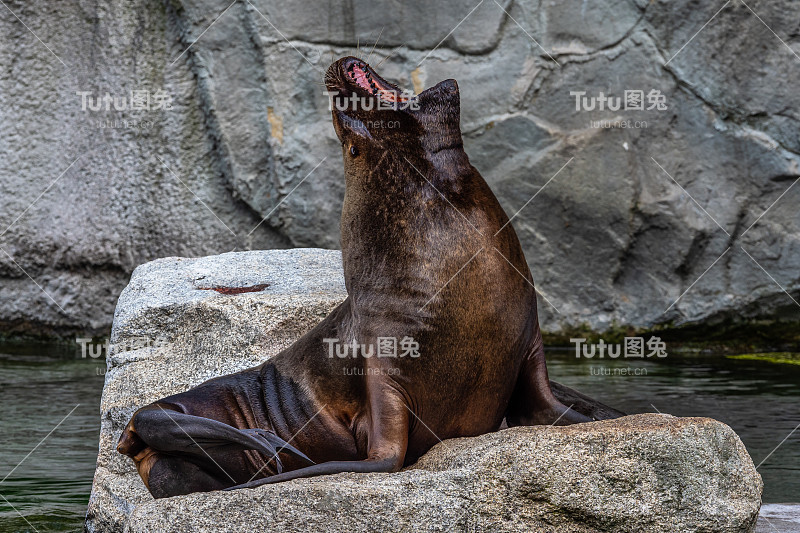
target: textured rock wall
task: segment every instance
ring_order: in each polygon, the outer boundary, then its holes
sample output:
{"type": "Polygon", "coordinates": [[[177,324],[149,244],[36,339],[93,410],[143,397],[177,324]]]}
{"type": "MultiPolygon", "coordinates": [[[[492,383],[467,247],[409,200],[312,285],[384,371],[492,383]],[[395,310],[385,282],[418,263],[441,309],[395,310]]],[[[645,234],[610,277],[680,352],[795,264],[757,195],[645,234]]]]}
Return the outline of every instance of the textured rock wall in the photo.
{"type": "Polygon", "coordinates": [[[786,0],[716,3],[658,0],[481,2],[345,2],[322,5],[301,1],[153,0],[12,2],[0,10],[0,117],[3,127],[0,146],[0,326],[49,332],[105,329],[110,323],[115,300],[136,264],[168,255],[197,256],[242,249],[302,246],[336,248],[343,184],[339,146],[329,120],[321,73],[332,57],[354,53],[358,41],[365,57],[381,35],[370,61],[388,78],[417,91],[448,77],[460,81],[466,150],[509,212],[522,241],[537,284],[550,303],[540,301],[544,329],[551,332],[587,325],[596,331],[623,324],[639,328],[688,323],[714,324],[732,317],[800,322],[800,297],[800,186],[791,187],[800,173],[800,56],[800,26],[797,3],[786,0]],[[80,91],[124,97],[132,90],[162,90],[174,100],[172,110],[84,112],[80,91]],[[573,91],[622,97],[625,90],[659,91],[665,98],[666,110],[577,110],[573,91]],[[120,120],[148,120],[147,127],[101,127],[120,120]],[[11,11],[54,51],[48,51],[11,11]],[[593,127],[606,119],[616,127],[593,127]]]}

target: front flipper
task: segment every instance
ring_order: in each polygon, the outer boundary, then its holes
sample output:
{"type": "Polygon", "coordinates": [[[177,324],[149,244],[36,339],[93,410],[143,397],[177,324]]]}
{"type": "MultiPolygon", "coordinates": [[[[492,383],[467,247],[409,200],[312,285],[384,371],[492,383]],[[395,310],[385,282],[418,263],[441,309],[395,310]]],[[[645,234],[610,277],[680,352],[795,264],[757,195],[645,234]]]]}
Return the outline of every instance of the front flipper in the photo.
{"type": "Polygon", "coordinates": [[[541,340],[538,347],[522,364],[513,393],[506,412],[506,421],[510,427],[524,425],[567,425],[616,418],[624,416],[622,412],[607,406],[574,390],[549,380],[541,340]]]}
{"type": "Polygon", "coordinates": [[[409,411],[402,395],[393,387],[377,378],[368,385],[369,405],[369,417],[364,421],[367,434],[367,458],[360,461],[330,461],[259,479],[252,479],[247,482],[225,489],[230,490],[249,488],[301,478],[350,472],[360,473],[395,472],[402,468],[408,444],[409,424],[409,411]]]}

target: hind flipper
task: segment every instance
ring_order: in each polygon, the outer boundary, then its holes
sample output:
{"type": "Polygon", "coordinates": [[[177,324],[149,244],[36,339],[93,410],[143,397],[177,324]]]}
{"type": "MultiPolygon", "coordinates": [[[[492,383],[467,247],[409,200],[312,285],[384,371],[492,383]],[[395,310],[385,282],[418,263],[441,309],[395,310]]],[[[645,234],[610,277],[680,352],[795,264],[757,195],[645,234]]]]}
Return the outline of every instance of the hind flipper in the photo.
{"type": "MultiPolygon", "coordinates": [[[[227,448],[234,447],[244,450],[255,450],[272,457],[281,452],[289,453],[311,464],[314,464],[307,456],[273,433],[260,429],[249,429],[241,430],[213,419],[181,413],[156,404],[140,410],[134,414],[126,432],[132,431],[150,447],[162,452],[181,453],[204,456],[211,450],[223,447],[227,448]]],[[[123,448],[123,442],[126,437],[125,432],[120,440],[119,452],[128,454],[123,448]]]]}
{"type": "MultiPolygon", "coordinates": [[[[244,429],[239,431],[249,436],[265,440],[270,449],[272,450],[271,455],[277,458],[279,453],[287,452],[305,461],[310,465],[316,464],[302,452],[294,447],[274,433],[258,428],[253,429],[244,429]]],[[[282,465],[278,459],[278,471],[282,473],[282,465]]]]}
{"type": "Polygon", "coordinates": [[[562,404],[569,405],[577,412],[594,420],[605,420],[619,418],[627,414],[604,404],[575,390],[553,381],[550,381],[551,389],[554,395],[562,404]]]}
{"type": "Polygon", "coordinates": [[[172,409],[169,404],[163,405],[157,403],[136,412],[121,437],[118,446],[118,451],[134,459],[138,470],[147,487],[156,498],[199,491],[215,490],[244,482],[253,476],[253,465],[247,461],[243,452],[249,450],[260,452],[265,458],[266,463],[258,471],[265,470],[266,466],[274,461],[274,472],[283,473],[283,464],[280,459],[280,454],[285,453],[300,459],[309,466],[314,464],[307,456],[273,433],[262,429],[239,429],[219,421],[199,416],[189,415],[172,409]]]}

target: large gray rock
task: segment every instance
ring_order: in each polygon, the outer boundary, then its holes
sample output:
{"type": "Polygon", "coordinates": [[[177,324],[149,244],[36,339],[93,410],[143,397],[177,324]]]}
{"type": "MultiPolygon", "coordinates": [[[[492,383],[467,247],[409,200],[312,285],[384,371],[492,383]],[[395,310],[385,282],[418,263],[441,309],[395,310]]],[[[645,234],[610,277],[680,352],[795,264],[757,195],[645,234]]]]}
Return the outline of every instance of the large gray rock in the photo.
{"type": "Polygon", "coordinates": [[[565,531],[581,532],[668,531],[748,532],[754,529],[763,483],[741,441],[729,427],[715,420],[650,414],[630,416],[614,421],[560,428],[543,427],[510,429],[474,438],[446,440],[402,473],[328,476],[237,492],[200,494],[154,501],[146,490],[131,461],[115,452],[116,441],[134,410],[161,397],[186,390],[210,378],[254,366],[286,347],[346,297],[338,252],[314,250],[233,253],[198,259],[167,258],[140,266],[120,298],[115,317],[102,406],[100,453],[86,521],[89,532],[212,531],[565,531]],[[260,291],[226,296],[208,288],[255,287],[267,285],[260,291]]]}
{"type": "Polygon", "coordinates": [[[255,366],[279,352],[315,325],[346,297],[341,266],[341,254],[336,251],[297,249],[284,251],[240,252],[197,259],[170,258],[158,260],[138,267],[119,299],[111,339],[111,349],[101,405],[101,426],[99,456],[87,517],[87,529],[93,532],[121,531],[124,520],[134,507],[151,499],[136,471],[132,461],[116,452],[116,444],[123,429],[135,410],[162,397],[187,390],[211,378],[255,366]],[[225,296],[208,288],[216,287],[251,287],[269,284],[262,291],[225,296]]]}
{"type": "MultiPolygon", "coordinates": [[[[418,91],[449,76],[460,80],[466,150],[511,214],[539,193],[513,220],[540,289],[554,306],[541,302],[544,331],[558,332],[586,326],[594,330],[630,326],[638,328],[779,319],[797,325],[800,311],[780,286],[800,300],[800,185],[776,202],[800,174],[800,96],[800,61],[793,2],[782,0],[699,4],[688,0],[540,1],[484,1],[464,20],[474,6],[457,2],[335,2],[324,9],[311,2],[200,0],[66,1],[56,8],[44,1],[14,1],[8,5],[67,65],[63,65],[7,9],[0,9],[0,60],[9,67],[0,72],[0,117],[5,128],[0,143],[0,245],[13,259],[0,251],[0,327],[27,331],[101,330],[109,325],[115,298],[136,264],[166,255],[202,255],[238,249],[296,246],[337,247],[343,184],[339,145],[331,127],[321,79],[330,58],[355,53],[358,41],[365,57],[380,34],[371,62],[376,63],[398,50],[379,68],[386,76],[418,91]],[[175,99],[171,111],[82,111],[79,91],[125,96],[132,89],[164,90],[175,99]],[[659,91],[666,97],[667,111],[577,110],[571,91],[622,96],[625,90],[659,91]],[[100,122],[136,118],[153,121],[146,129],[100,127],[100,122]],[[592,127],[600,120],[646,122],[646,127],[592,127]],[[80,159],[53,185],[53,181],[80,155],[80,159]],[[730,251],[693,284],[729,247],[730,251]],[[22,269],[56,301],[51,301],[22,269]]],[[[784,335],[795,338],[797,328],[785,327],[784,335]]]]}

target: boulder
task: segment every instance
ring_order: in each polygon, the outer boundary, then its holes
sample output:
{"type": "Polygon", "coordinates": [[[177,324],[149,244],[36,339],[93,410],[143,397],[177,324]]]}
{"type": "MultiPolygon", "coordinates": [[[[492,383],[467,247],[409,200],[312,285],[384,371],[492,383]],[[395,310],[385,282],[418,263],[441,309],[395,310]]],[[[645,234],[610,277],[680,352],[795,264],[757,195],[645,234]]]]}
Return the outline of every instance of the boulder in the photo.
{"type": "Polygon", "coordinates": [[[195,494],[145,503],[134,510],[126,526],[126,533],[170,532],[241,531],[244,524],[253,531],[342,533],[356,531],[389,532],[443,531],[486,532],[560,532],[583,533],[700,532],[729,533],[754,531],[760,505],[761,479],[740,440],[728,426],[707,418],[676,418],[669,415],[641,414],[615,420],[565,427],[528,427],[508,429],[478,437],[444,440],[412,466],[397,474],[343,474],[289,482],[247,490],[195,494]]]}
{"type": "Polygon", "coordinates": [[[250,490],[196,494],[156,501],[148,494],[130,459],[115,452],[116,440],[135,409],[169,394],[183,391],[213,377],[254,366],[280,351],[316,323],[346,297],[339,252],[305,249],[284,251],[240,252],[196,259],[167,258],[139,266],[121,296],[116,311],[102,403],[100,453],[85,527],[89,532],[210,531],[500,531],[561,531],[568,532],[673,531],[753,532],[760,504],[762,481],[741,441],[729,427],[715,420],[648,414],[577,426],[512,428],[477,437],[443,441],[408,469],[396,474],[345,474],[301,480],[250,490]]]}
{"type": "Polygon", "coordinates": [[[131,415],[139,408],[167,395],[184,391],[209,379],[255,366],[279,352],[311,328],[346,298],[339,251],[296,249],[283,251],[241,252],[197,259],[167,258],[142,265],[134,271],[130,283],[121,294],[115,315],[101,406],[101,424],[99,456],[87,515],[86,530],[97,533],[119,531],[135,506],[152,499],[140,479],[131,460],[116,452],[116,444],[131,415]],[[263,290],[226,296],[212,289],[226,287],[259,288],[263,290]]]}

